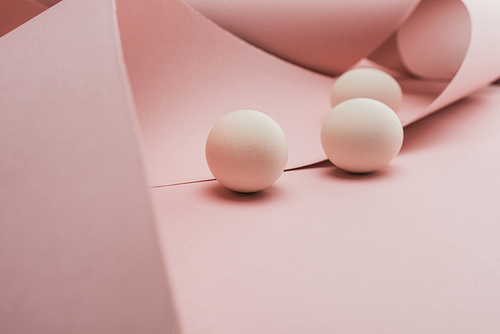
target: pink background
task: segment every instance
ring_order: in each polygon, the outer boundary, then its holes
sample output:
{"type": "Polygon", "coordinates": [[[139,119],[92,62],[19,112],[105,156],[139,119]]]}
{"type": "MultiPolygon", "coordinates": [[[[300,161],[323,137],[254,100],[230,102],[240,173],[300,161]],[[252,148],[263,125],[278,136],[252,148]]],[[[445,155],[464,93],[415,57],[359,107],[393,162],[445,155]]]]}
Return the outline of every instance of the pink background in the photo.
{"type": "MultiPolygon", "coordinates": [[[[188,1],[194,8],[177,0],[79,0],[47,1],[21,0],[0,2],[0,174],[4,185],[0,189],[0,333],[21,333],[498,333],[500,329],[499,167],[500,134],[497,130],[500,88],[487,85],[500,76],[499,2],[446,0],[448,8],[467,10],[446,10],[446,20],[431,23],[444,26],[420,48],[405,48],[419,43],[431,16],[420,19],[411,16],[419,1],[352,1],[188,1]],[[399,79],[405,95],[400,115],[406,137],[402,152],[388,167],[370,175],[347,175],[326,162],[319,141],[319,129],[330,107],[328,94],[335,76],[351,66],[381,66],[399,79]],[[290,158],[286,173],[268,190],[252,195],[240,195],[224,189],[210,176],[203,154],[207,133],[220,116],[237,109],[253,108],[267,113],[281,124],[289,140],[290,158]],[[408,62],[427,70],[443,65],[450,50],[459,55],[460,66],[450,79],[437,81],[421,72],[414,78],[408,62]],[[442,48],[439,39],[451,26],[470,27],[442,48]],[[431,63],[418,54],[431,51],[437,55],[431,63]]],[[[437,10],[429,0],[419,4],[435,16],[437,10]]]]}

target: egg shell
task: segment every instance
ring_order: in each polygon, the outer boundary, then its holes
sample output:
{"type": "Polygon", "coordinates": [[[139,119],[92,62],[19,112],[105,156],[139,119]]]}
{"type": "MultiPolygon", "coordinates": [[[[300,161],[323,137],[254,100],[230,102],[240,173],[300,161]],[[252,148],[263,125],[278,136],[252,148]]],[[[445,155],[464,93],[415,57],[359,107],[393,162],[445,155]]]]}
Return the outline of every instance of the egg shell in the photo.
{"type": "Polygon", "coordinates": [[[285,169],[288,157],[288,148],[285,134],[277,122],[267,115],[261,112],[253,110],[239,110],[226,115],[217,122],[212,129],[207,139],[206,146],[206,157],[207,163],[214,177],[224,186],[234,191],[248,193],[262,190],[270,186],[278,179],[285,169]]]}
{"type": "Polygon", "coordinates": [[[344,101],[355,98],[369,98],[377,100],[389,106],[394,112],[398,111],[401,105],[403,96],[401,87],[397,81],[390,75],[380,70],[372,68],[356,68],[343,73],[335,82],[331,91],[330,100],[332,107],[344,101]]]}
{"type": "Polygon", "coordinates": [[[334,107],[327,116],[321,131],[321,142],[325,153],[330,161],[339,168],[354,173],[363,173],[372,172],[386,166],[400,151],[404,136],[402,124],[396,114],[386,105],[376,100],[365,98],[356,98],[342,102],[334,107]]]}

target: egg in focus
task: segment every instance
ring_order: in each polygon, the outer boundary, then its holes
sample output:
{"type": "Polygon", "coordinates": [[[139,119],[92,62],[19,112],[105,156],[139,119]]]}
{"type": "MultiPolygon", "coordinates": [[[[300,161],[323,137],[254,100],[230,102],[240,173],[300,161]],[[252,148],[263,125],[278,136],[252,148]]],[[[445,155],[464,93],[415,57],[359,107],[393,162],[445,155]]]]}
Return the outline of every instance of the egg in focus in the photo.
{"type": "Polygon", "coordinates": [[[354,173],[366,173],[375,171],[389,164],[398,154],[402,146],[404,134],[402,125],[398,117],[390,107],[379,101],[367,98],[355,98],[340,103],[333,108],[327,116],[321,131],[321,142],[324,152],[332,163],[343,170],[354,173]]]}
{"type": "Polygon", "coordinates": [[[213,127],[208,136],[205,149],[206,160],[210,170],[217,181],[227,188],[237,192],[250,193],[264,190],[273,184],[282,174],[286,166],[288,158],[288,146],[285,134],[277,122],[267,115],[261,112],[253,110],[239,110],[222,117],[213,127]]]}

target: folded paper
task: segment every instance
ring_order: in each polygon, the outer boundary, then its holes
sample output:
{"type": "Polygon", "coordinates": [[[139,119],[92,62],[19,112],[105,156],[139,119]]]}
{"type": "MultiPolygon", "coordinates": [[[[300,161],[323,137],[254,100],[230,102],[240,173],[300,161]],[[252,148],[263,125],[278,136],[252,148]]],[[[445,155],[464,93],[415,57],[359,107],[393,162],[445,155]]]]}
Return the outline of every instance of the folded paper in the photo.
{"type": "MultiPolygon", "coordinates": [[[[146,187],[211,179],[204,157],[204,146],[209,130],[221,116],[238,109],[258,109],[277,119],[287,135],[290,149],[289,169],[325,160],[318,133],[329,106],[329,90],[335,78],[319,73],[305,60],[320,56],[263,50],[217,25],[188,5],[177,0],[63,0],[22,25],[39,12],[16,7],[17,27],[0,38],[0,174],[4,182],[0,192],[0,329],[15,333],[138,333],[167,333],[178,330],[174,305],[177,301],[180,321],[186,332],[260,332],[259,323],[270,333],[292,326],[299,332],[338,328],[340,332],[358,326],[384,326],[396,310],[398,316],[393,327],[398,333],[407,329],[473,328],[479,322],[496,334],[499,327],[493,312],[498,311],[494,263],[498,216],[493,202],[497,198],[495,114],[499,92],[492,87],[452,108],[461,117],[431,116],[443,121],[412,124],[406,148],[419,148],[419,154],[406,150],[387,172],[392,182],[380,175],[351,181],[348,176],[317,175],[314,170],[286,172],[283,183],[257,196],[240,199],[223,192],[211,182],[153,189],[155,212],[146,187]],[[357,199],[374,200],[366,210],[353,205],[357,199]],[[421,318],[433,320],[424,323],[411,323],[421,318]],[[327,293],[318,288],[333,285],[327,293]],[[435,297],[444,291],[444,300],[435,297]]],[[[500,2],[464,0],[471,35],[461,65],[450,81],[433,81],[406,76],[405,55],[399,44],[399,26],[411,19],[412,1],[394,1],[394,11],[386,12],[388,4],[370,10],[390,17],[374,39],[331,68],[335,74],[362,58],[387,53],[398,71],[405,98],[399,116],[406,126],[469,95],[500,76],[500,30],[497,18],[500,2]]],[[[325,1],[327,14],[340,2],[348,16],[368,11],[342,2],[325,1]]],[[[319,37],[325,38],[324,12],[311,7],[308,15],[318,15],[319,37]]],[[[315,36],[314,18],[308,20],[307,41],[315,36]]],[[[272,2],[261,3],[255,9],[274,11],[272,2]]],[[[290,26],[300,15],[279,19],[290,26]]],[[[302,2],[300,6],[321,6],[321,2],[302,2]]],[[[369,29],[379,20],[376,16],[364,28],[369,29]]],[[[39,1],[48,6],[58,1],[39,1]]],[[[255,29],[243,22],[244,29],[255,29]]]]}
{"type": "MultiPolygon", "coordinates": [[[[306,67],[300,67],[250,45],[216,25],[180,1],[145,0],[140,3],[129,0],[118,0],[117,15],[125,62],[144,142],[143,147],[150,185],[159,186],[212,178],[204,160],[204,144],[210,129],[220,117],[232,111],[242,109],[256,109],[271,115],[283,128],[289,141],[289,162],[287,168],[303,166],[325,159],[319,140],[318,132],[329,109],[328,94],[334,79],[311,71],[316,67],[305,68],[323,55],[320,45],[331,47],[323,42],[331,28],[324,15],[330,13],[339,19],[349,17],[350,21],[345,23],[347,34],[332,33],[338,40],[338,56],[325,51],[332,59],[332,72],[343,70],[364,56],[369,56],[376,47],[375,41],[380,44],[396,29],[395,33],[385,50],[386,59],[418,59],[425,47],[407,50],[397,42],[419,39],[417,35],[403,38],[398,28],[414,31],[426,26],[426,21],[420,18],[424,6],[424,14],[429,2],[424,0],[417,8],[415,1],[392,2],[388,1],[373,6],[341,1],[329,2],[321,11],[320,3],[303,4],[308,14],[300,16],[299,3],[238,1],[231,4],[221,1],[189,1],[223,26],[227,26],[258,46],[274,45],[280,50],[271,50],[278,55],[306,67]],[[263,36],[260,22],[272,22],[274,16],[278,20],[275,32],[263,36]],[[284,35],[286,28],[307,24],[306,36],[294,34],[284,35]],[[360,25],[353,18],[366,18],[369,13],[373,18],[360,25]],[[294,59],[291,55],[301,56],[300,50],[308,50],[303,60],[294,59]],[[276,40],[284,41],[282,47],[294,46],[284,51],[276,40]],[[351,41],[358,44],[340,46],[351,41]],[[406,27],[406,17],[412,28],[406,27]],[[386,23],[379,26],[379,19],[386,23]]],[[[500,74],[500,43],[499,24],[494,14],[499,5],[490,2],[463,0],[468,16],[460,9],[457,15],[450,14],[442,25],[470,27],[470,40],[462,64],[449,83],[435,83],[425,79],[400,78],[405,94],[403,106],[399,114],[403,124],[407,125],[465,96],[496,79],[500,74]]],[[[464,8],[460,0],[446,0],[449,8],[464,8]]],[[[460,46],[469,35],[452,36],[460,46]]]]}
{"type": "Polygon", "coordinates": [[[116,18],[111,0],[64,1],[0,39],[0,174],[2,181],[0,194],[0,333],[170,333],[176,322],[159,247],[140,154],[136,141],[137,129],[133,122],[134,114],[118,41],[116,18]]]}
{"type": "Polygon", "coordinates": [[[329,164],[286,172],[271,189],[252,195],[243,195],[230,192],[213,181],[152,189],[158,213],[160,232],[173,287],[177,292],[176,304],[186,333],[413,333],[497,333],[500,329],[500,265],[500,233],[498,199],[500,195],[499,115],[500,89],[492,87],[408,127],[403,151],[387,168],[373,174],[359,175],[347,174],[329,164]]]}
{"type": "MultiPolygon", "coordinates": [[[[222,30],[181,3],[173,1],[161,2],[149,0],[137,9],[136,3],[118,2],[118,12],[125,57],[145,142],[145,152],[152,185],[156,186],[212,178],[204,161],[204,144],[210,129],[219,118],[232,111],[240,109],[256,109],[269,114],[281,124],[289,141],[290,152],[288,168],[298,167],[325,159],[319,141],[318,133],[321,123],[329,108],[327,95],[333,80],[274,57],[245,43],[222,30]],[[181,20],[164,20],[170,15],[184,18],[181,20]]],[[[482,48],[486,43],[500,38],[491,32],[498,23],[492,20],[483,20],[477,23],[476,34],[472,34],[470,46],[462,67],[445,91],[440,95],[445,85],[438,83],[419,82],[411,79],[404,79],[403,87],[422,87],[405,91],[405,102],[400,113],[401,120],[407,125],[487,84],[500,73],[496,59],[500,49],[491,49],[485,60],[492,72],[477,72],[472,81],[468,72],[484,65],[485,56],[480,57],[475,48],[482,48]]],[[[476,6],[478,15],[489,10],[487,5],[476,6]]]]}
{"type": "Polygon", "coordinates": [[[224,28],[245,40],[271,53],[289,61],[319,72],[334,75],[340,74],[377,48],[385,40],[399,27],[418,4],[419,0],[386,0],[374,2],[369,0],[343,1],[330,1],[276,0],[270,1],[240,0],[236,1],[226,0],[185,0],[192,6],[224,28]]]}

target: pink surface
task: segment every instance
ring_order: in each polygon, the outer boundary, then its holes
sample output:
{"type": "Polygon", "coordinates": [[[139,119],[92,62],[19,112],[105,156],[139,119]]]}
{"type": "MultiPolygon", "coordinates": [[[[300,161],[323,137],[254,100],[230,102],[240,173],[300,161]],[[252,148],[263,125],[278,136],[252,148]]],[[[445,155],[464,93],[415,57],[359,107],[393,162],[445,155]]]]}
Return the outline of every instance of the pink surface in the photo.
{"type": "Polygon", "coordinates": [[[402,62],[409,71],[418,76],[433,79],[449,79],[454,76],[461,64],[468,48],[470,39],[471,25],[467,9],[461,0],[422,0],[419,6],[405,22],[396,34],[397,43],[402,62]]]}
{"type": "MultiPolygon", "coordinates": [[[[418,74],[425,76],[431,74],[443,73],[443,67],[449,76],[452,71],[446,69],[448,61],[454,64],[453,68],[463,58],[457,72],[449,81],[443,81],[448,83],[439,95],[425,108],[422,104],[419,108],[408,107],[408,112],[402,115],[403,123],[415,121],[432,113],[470,94],[481,87],[496,80],[500,72],[500,33],[500,23],[496,15],[500,10],[500,2],[465,0],[459,1],[451,0],[436,2],[426,0],[415,10],[416,18],[412,14],[397,33],[395,42],[390,40],[385,44],[381,48],[379,57],[386,57],[383,65],[400,69],[399,61],[409,60],[418,74]],[[406,45],[400,45],[400,35],[407,38],[406,45]],[[469,42],[464,41],[465,36],[470,36],[469,42]],[[467,15],[464,15],[463,6],[467,9],[467,15]],[[434,11],[444,13],[437,16],[434,11]],[[431,58],[427,57],[428,53],[434,56],[431,58]],[[453,55],[453,59],[444,57],[453,55]]],[[[431,81],[427,81],[429,86],[438,86],[431,81]]]]}
{"type": "Polygon", "coordinates": [[[471,23],[471,36],[465,57],[458,71],[444,91],[441,94],[421,115],[423,117],[457,100],[470,94],[487,83],[491,83],[498,78],[500,71],[500,35],[500,22],[496,14],[500,11],[500,2],[463,0],[468,12],[471,23]]]}
{"type": "Polygon", "coordinates": [[[323,159],[318,135],[323,118],[329,109],[329,91],[333,80],[282,61],[243,42],[220,28],[179,1],[150,0],[141,2],[141,6],[134,0],[118,2],[118,12],[125,57],[145,142],[145,153],[152,186],[211,178],[204,156],[205,141],[212,127],[219,118],[235,110],[252,109],[266,113],[277,121],[286,133],[290,148],[289,166],[295,166],[323,159]]]}
{"type": "MultiPolygon", "coordinates": [[[[204,160],[204,143],[211,128],[219,118],[231,111],[250,108],[267,113],[283,127],[289,141],[289,158],[288,169],[320,161],[325,158],[319,143],[318,134],[322,121],[329,109],[327,98],[332,80],[280,60],[251,46],[222,30],[180,2],[149,0],[140,6],[134,1],[120,1],[117,6],[126,63],[132,86],[145,142],[145,151],[151,186],[156,186],[212,178],[204,160]]],[[[414,83],[425,89],[432,88],[432,98],[418,90],[405,91],[405,101],[400,113],[401,120],[406,125],[462,97],[465,90],[469,92],[485,85],[500,72],[496,58],[500,48],[492,49],[486,59],[476,52],[487,44],[485,40],[498,40],[498,36],[491,33],[499,24],[490,20],[477,22],[463,67],[438,100],[432,103],[445,86],[428,82],[414,83]],[[475,70],[481,66],[491,68],[489,73],[475,70]]],[[[488,8],[478,6],[478,16],[488,8]]]]}
{"type": "Polygon", "coordinates": [[[61,1],[62,0],[33,0],[31,1],[38,2],[47,6],[48,7],[52,6],[61,1]]]}
{"type": "Polygon", "coordinates": [[[2,181],[0,194],[0,333],[26,333],[170,333],[175,323],[175,317],[163,268],[140,156],[137,146],[129,88],[123,70],[112,3],[108,1],[88,0],[84,1],[65,1],[0,39],[0,153],[0,173],[2,181]]]}
{"type": "MultiPolygon", "coordinates": [[[[147,184],[155,186],[211,178],[204,157],[204,144],[210,128],[221,116],[238,109],[253,108],[267,113],[278,121],[287,134],[290,147],[289,169],[323,160],[318,131],[329,108],[328,94],[334,79],[292,64],[245,42],[177,0],[116,0],[92,0],[65,0],[0,39],[0,175],[4,183],[0,195],[0,332],[29,333],[168,333],[175,324],[174,301],[185,333],[297,332],[383,332],[499,332],[498,209],[497,109],[500,102],[498,89],[490,88],[408,129],[404,153],[384,172],[355,179],[327,167],[287,172],[274,188],[252,197],[235,197],[211,181],[153,189],[158,219],[151,213],[147,184]],[[172,272],[174,302],[170,299],[168,272],[172,272]],[[158,247],[156,221],[159,227],[165,262],[158,247]]],[[[449,83],[400,78],[405,97],[399,115],[406,126],[472,93],[500,76],[500,31],[497,2],[464,0],[471,26],[469,45],[461,66],[449,83]]],[[[396,33],[398,18],[394,16],[360,55],[348,55],[349,62],[369,55],[382,39],[396,33]]],[[[284,26],[294,25],[295,19],[270,3],[257,2],[255,8],[279,15],[284,26]]],[[[307,36],[326,38],[324,20],[318,20],[307,36]]],[[[389,41],[384,52],[397,64],[398,46],[389,41]]],[[[11,5],[18,17],[32,18],[32,9],[11,5]]],[[[303,4],[311,14],[321,16],[333,9],[325,1],[325,11],[303,4]]],[[[242,20],[244,29],[254,29],[242,20]]],[[[241,1],[244,9],[252,3],[241,1]]]]}
{"type": "Polygon", "coordinates": [[[325,164],[315,168],[289,171],[269,190],[252,195],[241,195],[226,190],[214,181],[158,188],[152,191],[159,216],[158,222],[175,298],[185,333],[497,333],[500,329],[500,247],[500,234],[498,200],[500,194],[499,121],[500,88],[489,88],[406,129],[406,141],[402,152],[391,165],[377,173],[366,175],[351,175],[325,164]]]}
{"type": "Polygon", "coordinates": [[[397,71],[401,73],[407,74],[407,70],[400,57],[396,37],[396,33],[395,33],[390,37],[371,54],[367,57],[371,60],[378,64],[397,71]]]}
{"type": "Polygon", "coordinates": [[[42,4],[35,1],[27,0],[2,0],[0,3],[0,37],[27,21],[44,11],[47,7],[42,4]]]}
{"type": "MultiPolygon", "coordinates": [[[[118,14],[126,61],[145,141],[145,151],[151,186],[156,186],[212,178],[204,160],[204,143],[212,126],[220,117],[234,110],[250,108],[265,112],[278,121],[283,128],[289,141],[289,158],[288,169],[320,161],[325,158],[319,143],[318,132],[329,107],[327,99],[332,80],[282,61],[247,44],[222,30],[178,1],[162,1],[148,0],[139,7],[135,1],[119,1],[118,14]]],[[[425,82],[410,84],[432,90],[432,99],[427,93],[421,94],[421,89],[405,91],[405,100],[400,115],[402,122],[406,125],[464,96],[464,91],[470,92],[485,85],[500,73],[497,54],[500,48],[490,50],[487,57],[477,51],[500,37],[492,33],[499,24],[492,19],[476,20],[475,28],[466,58],[460,71],[438,100],[434,101],[446,85],[425,82]],[[481,66],[491,69],[489,73],[476,70],[481,66]]],[[[488,6],[476,5],[477,15],[481,16],[488,6]]]]}
{"type": "MultiPolygon", "coordinates": [[[[328,95],[333,79],[293,65],[248,44],[220,28],[178,0],[147,0],[140,3],[130,0],[119,0],[117,12],[124,55],[144,140],[144,150],[150,185],[159,186],[212,178],[204,158],[204,143],[211,128],[220,117],[232,111],[242,109],[255,109],[269,114],[283,127],[289,142],[289,168],[307,165],[325,159],[319,140],[318,132],[329,109],[328,95]]],[[[497,5],[471,1],[466,3],[470,18],[460,17],[466,27],[471,20],[471,37],[465,58],[458,72],[448,85],[402,79],[405,94],[403,106],[399,114],[403,124],[407,125],[457,100],[497,78],[500,73],[500,48],[491,45],[500,45],[499,23],[493,14],[497,5]]],[[[326,30],[319,18],[324,14],[311,5],[311,15],[318,24],[306,32],[310,41],[315,34],[323,36],[326,30]]],[[[257,8],[283,14],[285,26],[294,22],[293,10],[287,19],[278,2],[256,3],[257,8]]],[[[381,51],[389,61],[387,65],[397,65],[396,48],[388,42],[381,51]]],[[[221,2],[196,2],[200,6],[214,12],[220,9],[221,2]]],[[[242,1],[227,8],[248,8],[249,3],[242,1]]],[[[296,43],[295,34],[282,39],[289,43],[296,43]]],[[[426,26],[425,20],[421,20],[412,26],[426,26]]],[[[243,27],[251,32],[251,26],[243,22],[243,27]]],[[[346,4],[345,11],[355,11],[346,4]]],[[[370,7],[362,7],[363,14],[370,7]]],[[[352,57],[352,62],[361,57],[352,57]]]]}

